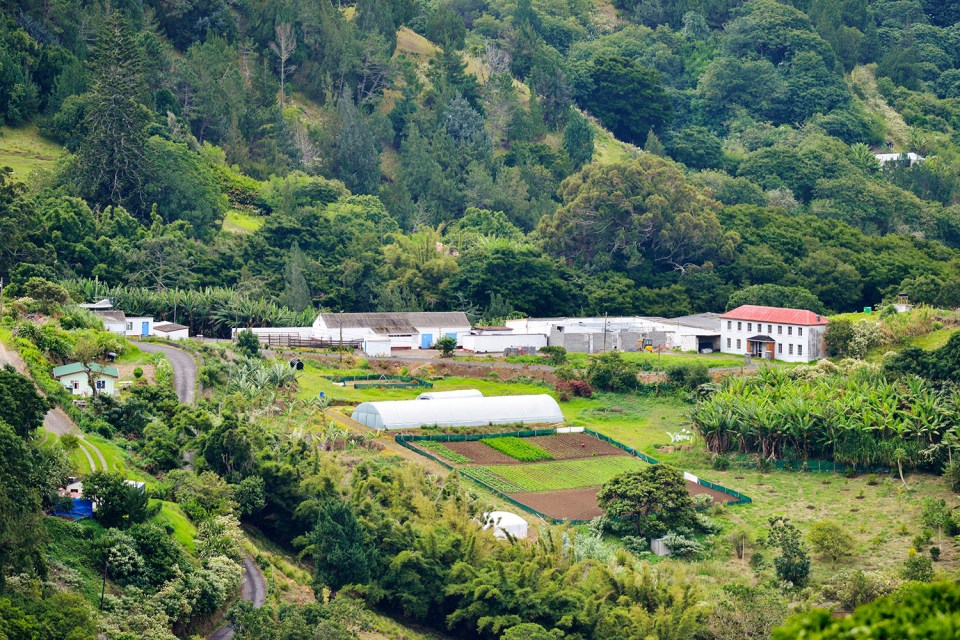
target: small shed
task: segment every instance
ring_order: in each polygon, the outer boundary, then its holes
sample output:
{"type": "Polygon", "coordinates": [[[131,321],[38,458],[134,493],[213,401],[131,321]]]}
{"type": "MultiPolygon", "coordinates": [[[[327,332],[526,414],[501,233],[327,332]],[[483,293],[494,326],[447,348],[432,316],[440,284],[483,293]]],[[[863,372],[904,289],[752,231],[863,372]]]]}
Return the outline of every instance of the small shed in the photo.
{"type": "Polygon", "coordinates": [[[478,390],[474,389],[467,389],[463,390],[458,390],[438,392],[426,392],[417,396],[417,400],[429,400],[446,399],[483,397],[483,393],[478,390]]]}
{"type": "Polygon", "coordinates": [[[486,530],[493,529],[493,533],[495,537],[502,540],[511,539],[519,539],[526,538],[528,534],[528,523],[520,516],[511,512],[499,511],[483,513],[485,523],[482,529],[486,530]]]}
{"type": "Polygon", "coordinates": [[[365,355],[372,357],[387,357],[391,356],[392,343],[389,337],[374,336],[363,339],[363,351],[365,355]]]}
{"type": "Polygon", "coordinates": [[[351,415],[353,419],[371,428],[392,430],[421,428],[427,426],[458,427],[475,427],[500,424],[527,424],[560,423],[565,419],[555,398],[545,394],[529,395],[453,398],[437,399],[426,402],[417,400],[401,401],[366,402],[357,406],[351,415]]]}
{"type": "Polygon", "coordinates": [[[166,322],[153,325],[153,330],[156,337],[172,340],[179,340],[189,338],[189,328],[183,325],[166,322]]]}

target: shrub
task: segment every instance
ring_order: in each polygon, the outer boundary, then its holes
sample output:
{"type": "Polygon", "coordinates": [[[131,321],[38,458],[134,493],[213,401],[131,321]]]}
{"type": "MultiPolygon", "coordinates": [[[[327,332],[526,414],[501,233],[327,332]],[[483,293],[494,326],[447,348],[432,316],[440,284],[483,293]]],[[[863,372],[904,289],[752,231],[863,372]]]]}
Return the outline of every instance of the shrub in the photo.
{"type": "Polygon", "coordinates": [[[444,336],[436,340],[434,347],[440,351],[441,357],[446,358],[452,357],[457,347],[457,342],[456,338],[449,336],[444,336]]]}
{"type": "Polygon", "coordinates": [[[631,553],[637,556],[644,554],[649,553],[649,544],[647,538],[630,535],[622,537],[621,541],[625,549],[631,553]]]}
{"type": "Polygon", "coordinates": [[[852,554],[855,541],[852,535],[838,523],[834,521],[826,520],[814,524],[808,536],[810,542],[815,552],[828,557],[835,562],[841,558],[852,554]]]}
{"type": "Polygon", "coordinates": [[[669,533],[663,540],[671,552],[672,557],[684,559],[692,559],[704,553],[705,548],[700,542],[675,533],[669,533]]]}
{"type": "Polygon", "coordinates": [[[258,337],[250,330],[243,330],[238,333],[236,340],[237,349],[241,354],[251,358],[259,357],[260,353],[260,342],[258,337]]]}
{"type": "Polygon", "coordinates": [[[692,391],[702,384],[707,383],[711,381],[707,367],[701,363],[690,365],[679,363],[667,366],[666,371],[666,378],[667,382],[674,385],[678,388],[692,391]]]}
{"type": "Polygon", "coordinates": [[[919,554],[916,550],[911,549],[901,571],[902,577],[906,580],[922,582],[931,582],[934,577],[934,572],[931,558],[927,556],[919,554]]]}
{"type": "Polygon", "coordinates": [[[934,562],[938,562],[941,554],[941,549],[937,546],[932,546],[930,549],[930,554],[931,558],[934,562]]]}
{"type": "Polygon", "coordinates": [[[960,458],[948,462],[944,467],[943,471],[944,477],[953,492],[957,493],[960,492],[960,458]]]}
{"type": "Polygon", "coordinates": [[[133,371],[133,377],[139,380],[143,375],[143,370],[141,367],[136,367],[133,371]]]}
{"type": "Polygon", "coordinates": [[[590,384],[583,380],[575,380],[563,381],[558,382],[555,388],[562,401],[567,401],[572,397],[590,398],[593,394],[593,389],[590,384]]]}
{"type": "Polygon", "coordinates": [[[720,454],[716,454],[712,457],[711,462],[712,468],[719,471],[725,471],[729,469],[730,465],[730,461],[728,457],[720,454]]]}
{"type": "Polygon", "coordinates": [[[852,571],[845,568],[824,585],[823,592],[826,597],[838,601],[845,610],[851,611],[857,607],[893,592],[900,586],[900,580],[897,576],[881,572],[867,572],[860,570],[852,571]]]}
{"type": "Polygon", "coordinates": [[[556,366],[564,364],[567,360],[567,351],[564,347],[556,346],[545,346],[540,349],[539,353],[543,356],[545,356],[548,362],[552,365],[556,366]]]}

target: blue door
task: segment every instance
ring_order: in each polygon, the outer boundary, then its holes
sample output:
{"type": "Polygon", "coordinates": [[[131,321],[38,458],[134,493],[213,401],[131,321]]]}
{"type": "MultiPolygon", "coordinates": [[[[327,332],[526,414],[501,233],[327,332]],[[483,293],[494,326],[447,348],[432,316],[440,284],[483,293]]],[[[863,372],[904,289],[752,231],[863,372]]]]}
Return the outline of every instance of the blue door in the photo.
{"type": "Polygon", "coordinates": [[[421,334],[421,349],[428,349],[432,346],[433,342],[432,334],[426,333],[421,334]]]}
{"type": "Polygon", "coordinates": [[[142,324],[142,337],[146,337],[149,336],[149,322],[147,321],[143,321],[142,324]]]}

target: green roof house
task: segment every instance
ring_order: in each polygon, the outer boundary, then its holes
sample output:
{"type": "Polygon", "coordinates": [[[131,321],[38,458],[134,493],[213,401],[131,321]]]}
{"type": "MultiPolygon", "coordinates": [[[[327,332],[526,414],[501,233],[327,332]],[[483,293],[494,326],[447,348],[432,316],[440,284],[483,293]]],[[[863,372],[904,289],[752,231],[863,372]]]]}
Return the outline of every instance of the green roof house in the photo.
{"type": "Polygon", "coordinates": [[[114,395],[116,391],[116,384],[119,378],[119,370],[115,367],[91,362],[86,368],[80,361],[53,368],[52,377],[62,384],[69,391],[74,395],[83,397],[103,394],[114,395]],[[89,385],[91,376],[93,380],[94,388],[89,385]],[[88,375],[87,368],[93,375],[88,375]]]}

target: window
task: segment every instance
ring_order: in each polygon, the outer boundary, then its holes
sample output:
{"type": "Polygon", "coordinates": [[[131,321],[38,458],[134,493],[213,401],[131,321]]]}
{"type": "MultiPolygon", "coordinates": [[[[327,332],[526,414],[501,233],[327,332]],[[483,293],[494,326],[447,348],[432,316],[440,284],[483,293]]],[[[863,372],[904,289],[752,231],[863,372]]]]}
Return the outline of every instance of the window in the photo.
{"type": "Polygon", "coordinates": [[[788,348],[789,354],[789,355],[793,355],[794,349],[794,345],[792,344],[790,344],[788,348]]]}
{"type": "Polygon", "coordinates": [[[727,329],[730,330],[732,329],[732,321],[727,320],[727,329]]]}
{"type": "Polygon", "coordinates": [[[132,331],[133,329],[133,323],[131,322],[127,322],[126,325],[126,330],[128,331],[132,331]]]}
{"type": "Polygon", "coordinates": [[[731,338],[727,338],[726,341],[726,345],[728,349],[731,348],[731,338]]]}
{"type": "Polygon", "coordinates": [[[803,354],[803,348],[802,343],[801,345],[797,345],[797,354],[798,356],[802,356],[803,354]]]}
{"type": "Polygon", "coordinates": [[[793,328],[792,326],[788,326],[787,328],[788,332],[788,335],[793,335],[793,328]]]}
{"type": "Polygon", "coordinates": [[[802,336],[803,334],[803,329],[802,327],[798,327],[798,336],[802,336]]]}
{"type": "Polygon", "coordinates": [[[778,325],[777,330],[778,335],[782,335],[783,329],[782,325],[778,325]]]}
{"type": "Polygon", "coordinates": [[[752,323],[748,323],[747,328],[748,332],[752,332],[752,323]]]}
{"type": "Polygon", "coordinates": [[[742,322],[739,322],[738,320],[737,326],[737,330],[740,331],[742,330],[742,322]]]}
{"type": "Polygon", "coordinates": [[[106,381],[104,380],[99,379],[95,381],[95,386],[97,390],[102,390],[106,389],[106,381]]]}
{"type": "Polygon", "coordinates": [[[772,333],[772,325],[768,324],[767,327],[767,333],[772,333]]]}
{"type": "Polygon", "coordinates": [[[739,351],[741,348],[741,339],[737,339],[736,347],[739,351]]]}
{"type": "Polygon", "coordinates": [[[783,353],[783,344],[781,343],[779,344],[778,345],[778,353],[781,354],[783,353]]]}
{"type": "Polygon", "coordinates": [[[79,388],[79,381],[75,380],[73,381],[72,382],[72,387],[74,390],[78,390],[79,388]]]}

